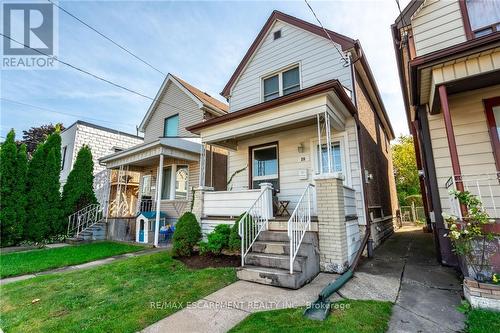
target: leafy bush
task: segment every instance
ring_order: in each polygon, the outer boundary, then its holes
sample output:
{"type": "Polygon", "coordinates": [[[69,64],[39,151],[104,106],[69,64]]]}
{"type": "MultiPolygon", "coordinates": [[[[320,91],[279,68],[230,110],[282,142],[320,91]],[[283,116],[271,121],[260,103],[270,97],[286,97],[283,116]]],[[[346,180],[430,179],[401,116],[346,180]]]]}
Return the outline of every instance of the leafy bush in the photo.
{"type": "Polygon", "coordinates": [[[228,248],[230,234],[231,232],[231,227],[226,224],[217,225],[211,233],[207,235],[207,250],[215,254],[220,254],[223,249],[228,248]]]}
{"type": "Polygon", "coordinates": [[[239,235],[239,225],[240,221],[245,214],[246,213],[242,213],[236,220],[231,229],[229,240],[228,248],[232,251],[235,251],[240,250],[241,246],[241,238],[239,235]]]}
{"type": "Polygon", "coordinates": [[[176,224],[174,233],[173,238],[173,254],[176,256],[187,256],[191,255],[193,251],[193,247],[197,244],[201,237],[201,228],[194,214],[190,212],[186,212],[181,216],[176,224]]]}

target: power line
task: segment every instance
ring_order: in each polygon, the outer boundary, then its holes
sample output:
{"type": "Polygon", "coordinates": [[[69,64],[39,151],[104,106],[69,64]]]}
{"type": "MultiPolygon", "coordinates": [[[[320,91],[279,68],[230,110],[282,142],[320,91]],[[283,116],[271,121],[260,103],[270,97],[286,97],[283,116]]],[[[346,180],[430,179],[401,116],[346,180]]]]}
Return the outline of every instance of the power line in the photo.
{"type": "Polygon", "coordinates": [[[326,30],[321,22],[313,9],[307,0],[304,0],[306,4],[307,5],[319,24],[325,33],[333,44],[335,48],[344,62],[345,62],[345,66],[349,66],[349,62],[345,57],[343,53],[339,49],[336,44],[331,37],[328,31],[326,30]]]}
{"type": "Polygon", "coordinates": [[[182,108],[169,103],[163,102],[160,100],[146,95],[142,93],[109,80],[78,67],[62,60],[54,56],[51,56],[37,49],[31,48],[31,47],[16,40],[0,32],[0,35],[20,45],[30,49],[42,55],[50,58],[62,64],[80,72],[87,75],[121,89],[136,95],[150,100],[154,102],[158,102],[159,104],[163,104],[175,109],[182,111],[192,111],[187,109],[182,108]]]}
{"type": "Polygon", "coordinates": [[[65,13],[81,23],[91,30],[95,32],[113,44],[129,54],[149,67],[158,72],[164,76],[168,76],[167,75],[157,68],[152,65],[148,62],[135,54],[134,53],[123,46],[119,44],[112,39],[101,32],[73,14],[62,7],[55,3],[51,0],[46,0],[58,8],[65,13]]]}
{"type": "Polygon", "coordinates": [[[30,107],[48,112],[64,115],[73,117],[79,119],[87,119],[87,120],[103,122],[114,124],[119,124],[124,125],[133,126],[135,127],[136,125],[128,123],[124,123],[115,121],[110,121],[97,118],[95,118],[68,113],[58,111],[44,107],[39,106],[22,102],[8,98],[0,97],[1,100],[12,103],[30,107]]]}

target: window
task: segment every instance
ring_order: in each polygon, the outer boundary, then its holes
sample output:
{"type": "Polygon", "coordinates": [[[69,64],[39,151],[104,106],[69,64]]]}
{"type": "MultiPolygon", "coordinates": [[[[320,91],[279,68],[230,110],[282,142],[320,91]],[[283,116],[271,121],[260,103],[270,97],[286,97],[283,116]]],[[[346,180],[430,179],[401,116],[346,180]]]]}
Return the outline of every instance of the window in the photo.
{"type": "Polygon", "coordinates": [[[263,97],[264,101],[272,100],[272,99],[292,93],[296,91],[300,90],[300,78],[299,67],[297,66],[287,70],[273,75],[269,77],[263,79],[263,97]]]}
{"type": "MultiPolygon", "coordinates": [[[[342,161],[342,156],[340,142],[332,142],[330,151],[333,163],[332,165],[333,169],[332,171],[341,173],[343,172],[342,161]]],[[[322,173],[329,173],[328,162],[328,150],[327,144],[321,144],[321,167],[322,173]]],[[[316,145],[316,160],[318,165],[317,170],[320,170],[320,152],[319,145],[316,145]]]]}
{"type": "Polygon", "coordinates": [[[500,96],[494,98],[488,99],[484,101],[487,121],[490,137],[496,164],[497,171],[500,172],[500,96]]]}
{"type": "Polygon", "coordinates": [[[273,39],[276,40],[280,38],[281,38],[281,29],[276,31],[273,34],[273,39]]]}
{"type": "Polygon", "coordinates": [[[161,200],[187,200],[188,198],[189,174],[187,165],[170,165],[165,167],[163,171],[162,187],[162,191],[161,200]]]}
{"type": "Polygon", "coordinates": [[[260,183],[272,183],[274,188],[278,190],[279,188],[279,174],[278,151],[277,143],[264,146],[256,147],[250,149],[251,157],[251,188],[256,189],[260,188],[260,183]]]}
{"type": "Polygon", "coordinates": [[[144,175],[142,178],[142,182],[141,195],[144,196],[151,196],[151,175],[144,175]]]}
{"type": "Polygon", "coordinates": [[[179,115],[175,115],[164,119],[164,132],[163,136],[166,137],[177,137],[178,135],[179,119],[179,115]]]}
{"type": "Polygon", "coordinates": [[[500,1],[488,0],[466,0],[466,7],[471,29],[474,37],[480,37],[500,30],[500,1]]]}
{"type": "Polygon", "coordinates": [[[64,146],[63,149],[62,153],[61,170],[64,170],[65,164],[66,154],[67,150],[67,146],[64,146]]]}

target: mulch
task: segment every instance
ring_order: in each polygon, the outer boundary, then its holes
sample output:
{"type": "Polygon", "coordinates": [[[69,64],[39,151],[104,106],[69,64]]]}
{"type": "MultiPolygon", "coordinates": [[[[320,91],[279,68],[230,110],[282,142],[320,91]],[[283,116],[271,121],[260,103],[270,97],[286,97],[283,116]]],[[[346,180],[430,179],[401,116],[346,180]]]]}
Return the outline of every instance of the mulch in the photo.
{"type": "Polygon", "coordinates": [[[201,269],[211,267],[211,268],[226,267],[239,267],[241,264],[241,255],[228,255],[224,254],[216,255],[211,254],[201,255],[199,253],[195,253],[191,256],[184,257],[175,257],[175,259],[179,260],[183,263],[190,268],[195,269],[201,269]]]}

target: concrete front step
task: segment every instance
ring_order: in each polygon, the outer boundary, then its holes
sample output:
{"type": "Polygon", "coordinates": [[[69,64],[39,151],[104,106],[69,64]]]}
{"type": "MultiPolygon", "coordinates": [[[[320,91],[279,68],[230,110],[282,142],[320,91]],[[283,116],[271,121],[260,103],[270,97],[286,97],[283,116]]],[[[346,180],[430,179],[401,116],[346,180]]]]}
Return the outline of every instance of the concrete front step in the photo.
{"type": "MultiPolygon", "coordinates": [[[[245,264],[262,267],[273,268],[277,268],[282,269],[289,270],[290,266],[290,255],[271,254],[257,253],[251,252],[246,256],[245,260],[245,264]]],[[[294,271],[301,272],[303,271],[305,265],[306,259],[305,257],[297,256],[293,263],[293,267],[294,271]]]]}
{"type": "MultiPolygon", "coordinates": [[[[267,231],[263,231],[259,234],[258,241],[271,241],[284,242],[288,243],[289,241],[288,235],[286,231],[273,231],[269,230],[267,231]]],[[[317,244],[317,233],[313,232],[306,232],[305,234],[302,242],[303,244],[308,243],[313,243],[317,244]]]]}
{"type": "MultiPolygon", "coordinates": [[[[257,241],[253,244],[251,252],[256,253],[279,254],[288,255],[290,252],[290,246],[289,242],[269,241],[257,241]]],[[[300,246],[297,256],[307,256],[307,250],[305,246],[300,246]]]]}
{"type": "MultiPolygon", "coordinates": [[[[271,231],[287,231],[288,229],[288,221],[283,221],[281,220],[277,221],[273,220],[269,220],[268,225],[268,229],[271,231]]],[[[312,223],[311,221],[311,226],[310,231],[318,232],[318,223],[313,221],[312,223]]]]}
{"type": "Polygon", "coordinates": [[[240,280],[250,281],[256,283],[294,289],[299,289],[305,284],[311,281],[314,277],[309,279],[301,272],[295,272],[290,274],[289,270],[276,268],[269,268],[247,265],[237,269],[237,275],[240,280]]]}

